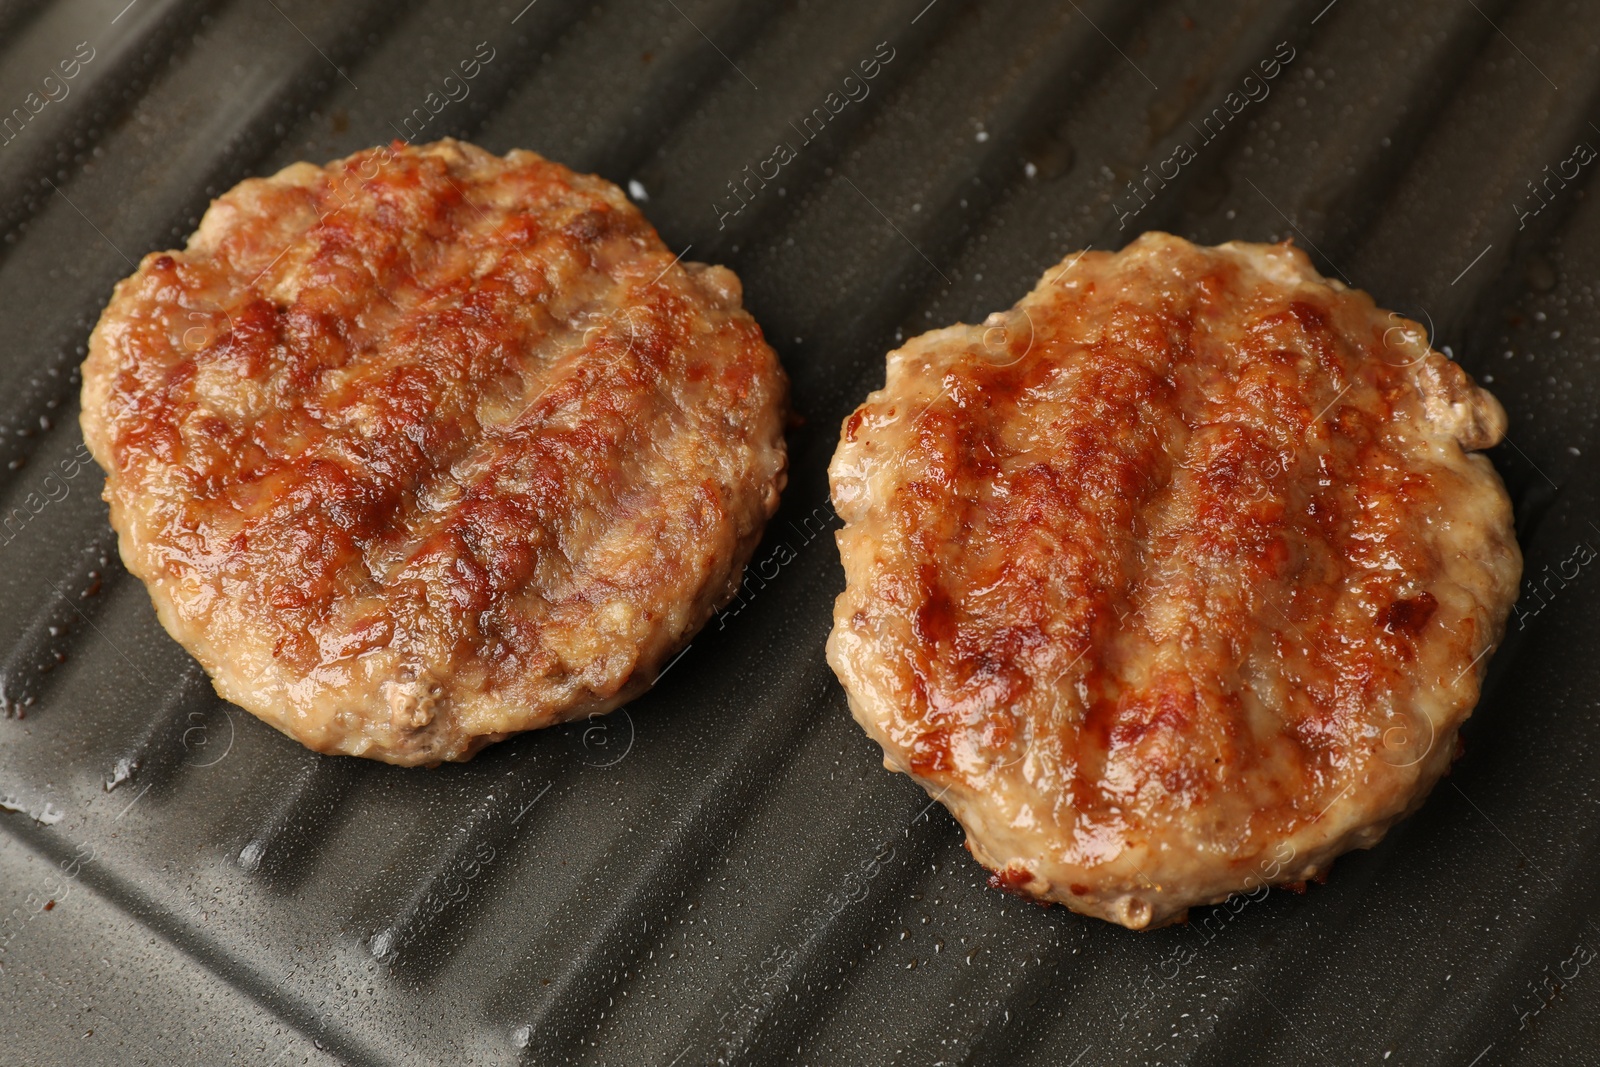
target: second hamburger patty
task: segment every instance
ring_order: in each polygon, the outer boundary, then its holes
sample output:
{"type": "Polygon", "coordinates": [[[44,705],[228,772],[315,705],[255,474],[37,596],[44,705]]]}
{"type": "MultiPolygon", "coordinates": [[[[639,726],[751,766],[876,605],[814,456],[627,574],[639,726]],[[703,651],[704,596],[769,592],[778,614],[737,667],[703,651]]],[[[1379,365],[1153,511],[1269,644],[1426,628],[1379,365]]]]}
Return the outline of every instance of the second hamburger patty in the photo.
{"type": "Polygon", "coordinates": [[[501,158],[464,143],[377,148],[322,167],[299,163],[270,178],[245,181],[215,202],[185,250],[150,255],[118,289],[91,338],[83,385],[83,432],[108,477],[106,492],[125,564],[146,583],[165,628],[204,664],[221,694],[315,749],[408,764],[462,759],[507,734],[610,709],[642,692],[677,649],[731,594],[785,483],[784,373],[742,304],[738,278],[723,268],[680,263],[616,187],[520,150],[501,158]]]}
{"type": "Polygon", "coordinates": [[[1508,497],[1482,450],[1500,440],[1505,418],[1496,401],[1429,345],[1420,326],[1379,310],[1366,295],[1322,279],[1293,247],[1239,244],[1204,249],[1165,234],[1147,234],[1119,253],[1087,253],[1057,266],[1009,313],[919,336],[889,355],[887,383],[848,418],[830,471],[848,587],[837,603],[828,652],[858,720],[883,748],[887,762],[942,798],[967,829],[969,847],[1005,887],[1135,928],[1161,924],[1234,892],[1312,877],[1346,849],[1370,845],[1421,799],[1447,766],[1516,591],[1520,567],[1508,497]]]}

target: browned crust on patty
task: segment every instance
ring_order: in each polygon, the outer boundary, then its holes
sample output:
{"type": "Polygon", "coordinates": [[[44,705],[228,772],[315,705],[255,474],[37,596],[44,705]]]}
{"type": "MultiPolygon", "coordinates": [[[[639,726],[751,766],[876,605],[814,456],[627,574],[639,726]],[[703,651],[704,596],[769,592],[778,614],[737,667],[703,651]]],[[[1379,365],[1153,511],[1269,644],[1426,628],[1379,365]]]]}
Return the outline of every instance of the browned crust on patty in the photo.
{"type": "Polygon", "coordinates": [[[848,587],[837,603],[829,654],[859,721],[884,748],[886,762],[940,796],[967,828],[969,847],[1007,888],[1133,927],[1158,925],[1239,890],[1306,879],[1350,847],[1368,846],[1421,799],[1447,765],[1516,591],[1521,563],[1505,489],[1480,450],[1498,442],[1506,424],[1500,406],[1455,364],[1429,348],[1424,330],[1321,276],[1289,245],[1196,246],[1165,234],[1147,234],[1121,252],[1068,257],[1010,312],[917,337],[889,355],[887,383],[848,418],[830,471],[848,587]]]}
{"type": "Polygon", "coordinates": [[[313,748],[411,764],[463,758],[507,734],[610,709],[645,690],[665,662],[730,595],[785,482],[783,371],[741,301],[739,280],[724,268],[678,263],[637,209],[612,185],[519,150],[502,157],[449,140],[413,148],[398,142],[319,167],[300,162],[269,178],[245,181],[216,201],[184,250],[149,255],[119,287],[92,336],[84,371],[82,428],[107,476],[106,494],[125,562],[147,585],[164,626],[207,667],[220,693],[313,748]]]}

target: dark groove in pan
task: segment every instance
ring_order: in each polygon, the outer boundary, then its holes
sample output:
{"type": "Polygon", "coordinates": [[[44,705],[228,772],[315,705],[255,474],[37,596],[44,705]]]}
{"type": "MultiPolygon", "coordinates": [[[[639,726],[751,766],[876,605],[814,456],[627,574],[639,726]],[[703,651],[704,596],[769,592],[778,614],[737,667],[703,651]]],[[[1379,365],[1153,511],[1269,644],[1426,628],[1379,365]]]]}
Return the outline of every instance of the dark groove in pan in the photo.
{"type": "MultiPolygon", "coordinates": [[[[758,169],[752,172],[750,163],[730,171],[722,186],[706,190],[713,207],[707,217],[715,217],[717,205],[730,212],[710,237],[705,255],[714,261],[739,264],[739,242],[749,243],[753,235],[782,225],[777,218],[790,204],[803,200],[814,186],[825,181],[851,145],[858,141],[875,116],[866,107],[848,108],[829,118],[825,127],[814,117],[816,108],[827,109],[809,97],[795,100],[800,125],[791,123],[773,129],[770,136],[799,152],[796,161],[785,166],[771,184],[784,188],[784,197],[770,195],[758,169]],[[747,206],[741,197],[752,196],[747,206]]],[[[908,26],[903,11],[883,10],[870,33],[842,45],[841,56],[875,57],[880,42],[888,45],[894,57],[869,85],[869,92],[891,97],[928,49],[947,38],[960,7],[953,4],[934,8],[920,23],[908,26]]],[[[834,70],[832,80],[842,86],[846,77],[860,79],[859,58],[834,70]]],[[[646,167],[647,181],[653,172],[646,167]]]]}
{"type": "Polygon", "coordinates": [[[374,959],[386,967],[397,968],[410,980],[425,981],[435,977],[448,952],[443,942],[458,933],[465,916],[461,906],[470,888],[481,892],[495,871],[505,868],[502,855],[518,825],[554,783],[536,787],[508,773],[456,824],[417,880],[399,897],[391,917],[374,931],[365,944],[374,959]]]}
{"type": "Polygon", "coordinates": [[[104,788],[109,792],[129,783],[137,783],[133,788],[151,787],[159,791],[167,786],[181,765],[188,760],[200,736],[189,731],[206,727],[218,698],[203,670],[198,664],[190,663],[135,735],[121,750],[104,776],[104,788]]]}
{"type": "MultiPolygon", "coordinates": [[[[40,81],[61,62],[74,60],[79,39],[93,50],[72,78],[56,88],[59,99],[50,98],[15,138],[0,148],[0,232],[9,235],[0,259],[9,254],[10,235],[25,223],[54,192],[47,183],[64,175],[66,163],[81,164],[109,128],[118,124],[157,70],[160,62],[179,47],[179,39],[194,29],[216,0],[165,0],[146,4],[143,11],[129,12],[120,26],[90,17],[90,9],[104,5],[68,1],[45,15],[46,5],[40,5],[29,22],[4,38],[7,43],[23,39],[31,31],[77,28],[78,33],[51,33],[48,41],[29,41],[36,53],[18,57],[17,49],[0,46],[0,53],[14,69],[31,71],[40,81]]],[[[19,101],[5,101],[6,114],[19,101]]]]}
{"type": "MultiPolygon", "coordinates": [[[[282,980],[274,984],[267,975],[246,967],[224,966],[231,958],[232,942],[170,910],[139,885],[102,864],[84,864],[78,877],[117,905],[123,913],[139,921],[250,998],[272,1010],[319,1049],[329,1050],[347,1062],[358,1064],[382,1064],[389,1061],[372,1042],[340,1029],[330,1028],[314,1001],[298,997],[284,989],[282,980]]],[[[15,840],[57,864],[69,863],[75,856],[61,838],[34,824],[7,824],[15,840]]]]}
{"type": "Polygon", "coordinates": [[[641,166],[661,137],[679,124],[696,96],[720,77],[731,82],[735,75],[727,70],[759,35],[768,31],[780,16],[776,5],[741,3],[723,4],[713,24],[703,27],[695,21],[696,33],[704,37],[702,44],[683,50],[672,70],[661,77],[663,91],[641,112],[636,129],[646,135],[622,136],[612,141],[588,164],[603,175],[621,180],[641,166]]]}
{"type": "MultiPolygon", "coordinates": [[[[569,914],[550,917],[552,926],[571,928],[573,958],[557,968],[558,976],[547,985],[534,982],[533,976],[545,961],[528,960],[500,979],[497,987],[518,991],[513,998],[499,991],[491,997],[489,1009],[494,1016],[520,1019],[527,1030],[522,1063],[561,1061],[576,1053],[574,1043],[602,1010],[601,999],[652,943],[649,917],[656,917],[657,933],[685,903],[689,889],[711,857],[724,845],[757,790],[781,773],[781,757],[771,732],[748,730],[727,753],[713,773],[706,775],[676,814],[669,834],[643,854],[625,857],[619,870],[594,872],[590,882],[604,884],[611,900],[594,915],[587,916],[575,905],[569,914]]],[[[795,733],[809,727],[808,716],[787,725],[795,733]]],[[[813,714],[822,702],[812,701],[813,714]]]]}
{"type": "Polygon", "coordinates": [[[100,595],[105,585],[126,574],[116,557],[114,539],[109,528],[95,531],[56,574],[38,576],[37,597],[27,625],[0,665],[0,703],[7,716],[28,714],[41,699],[57,666],[66,662],[71,651],[94,625],[93,621],[104,598],[100,595]]]}
{"type": "Polygon", "coordinates": [[[31,0],[4,0],[0,5],[0,34],[5,35],[6,39],[13,39],[25,29],[31,19],[37,16],[44,10],[44,6],[31,0]]]}
{"type": "Polygon", "coordinates": [[[349,759],[332,759],[312,755],[305,758],[303,768],[258,815],[256,828],[234,856],[239,868],[281,891],[291,890],[312,873],[315,860],[349,793],[359,783],[364,767],[349,759]]]}
{"type": "Polygon", "coordinates": [[[871,812],[880,832],[860,838],[869,843],[846,869],[846,879],[826,892],[819,886],[817,912],[803,919],[798,939],[792,932],[783,956],[755,972],[753,988],[749,979],[718,993],[693,1031],[717,1036],[708,1045],[717,1062],[759,1062],[759,1050],[786,1049],[799,1045],[818,1014],[833,1008],[848,989],[845,979],[833,984],[824,972],[833,960],[851,955],[854,947],[882,935],[882,917],[889,904],[915,887],[929,861],[944,851],[945,841],[922,828],[930,818],[948,824],[948,815],[932,812],[924,799],[914,796],[898,821],[885,829],[878,811],[871,812]]]}

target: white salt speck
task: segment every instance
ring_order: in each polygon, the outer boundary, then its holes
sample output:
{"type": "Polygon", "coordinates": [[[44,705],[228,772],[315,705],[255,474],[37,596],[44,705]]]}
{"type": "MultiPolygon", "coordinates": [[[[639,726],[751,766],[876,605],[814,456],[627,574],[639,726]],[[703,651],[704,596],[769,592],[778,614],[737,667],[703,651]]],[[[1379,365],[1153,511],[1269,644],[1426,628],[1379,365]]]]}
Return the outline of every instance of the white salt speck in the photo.
{"type": "Polygon", "coordinates": [[[976,133],[975,137],[978,142],[984,142],[988,140],[989,136],[988,131],[980,130],[976,133]]]}
{"type": "Polygon", "coordinates": [[[1037,168],[1035,164],[1031,162],[1027,162],[1024,167],[1024,172],[1027,178],[1034,178],[1037,174],[1037,168]]]}
{"type": "Polygon", "coordinates": [[[628,183],[628,193],[632,199],[643,202],[648,201],[649,197],[645,187],[637,180],[630,180],[628,183]]]}

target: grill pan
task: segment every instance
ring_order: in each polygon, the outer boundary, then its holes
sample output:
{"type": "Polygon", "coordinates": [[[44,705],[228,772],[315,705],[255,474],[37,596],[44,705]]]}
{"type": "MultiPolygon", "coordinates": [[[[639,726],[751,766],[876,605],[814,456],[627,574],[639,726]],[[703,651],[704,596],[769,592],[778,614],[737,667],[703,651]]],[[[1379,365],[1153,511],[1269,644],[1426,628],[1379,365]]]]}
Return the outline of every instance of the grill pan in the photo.
{"type": "Polygon", "coordinates": [[[1600,206],[1590,192],[1600,134],[1600,5],[1554,0],[1071,2],[641,0],[381,3],[376,0],[0,0],[0,685],[0,1064],[1108,1064],[1371,1063],[1491,1065],[1600,1062],[1599,700],[1600,484],[1593,459],[1600,397],[1600,206]],[[1491,454],[1514,499],[1528,576],[1455,769],[1418,813],[1306,891],[1194,910],[1189,924],[1140,935],[990,891],[951,818],[904,777],[884,773],[822,657],[841,581],[824,473],[841,418],[883,378],[883,353],[906,336],[1009,306],[1047,266],[1081,247],[1116,248],[1147,228],[1202,241],[1295,239],[1319,265],[1418,321],[1509,409],[1511,438],[1491,454]],[[321,162],[388,139],[448,136],[540,152],[628,187],[674,250],[732,267],[793,380],[792,482],[734,605],[708,626],[651,693],[617,714],[510,739],[465,764],[414,771],[311,753],[217,698],[121,565],[77,425],[77,363],[112,285],[147,251],[182,245],[213,195],[301,158],[321,162]],[[1168,165],[1181,141],[1195,154],[1173,177],[1168,165]]]}

